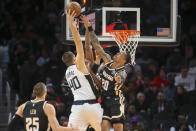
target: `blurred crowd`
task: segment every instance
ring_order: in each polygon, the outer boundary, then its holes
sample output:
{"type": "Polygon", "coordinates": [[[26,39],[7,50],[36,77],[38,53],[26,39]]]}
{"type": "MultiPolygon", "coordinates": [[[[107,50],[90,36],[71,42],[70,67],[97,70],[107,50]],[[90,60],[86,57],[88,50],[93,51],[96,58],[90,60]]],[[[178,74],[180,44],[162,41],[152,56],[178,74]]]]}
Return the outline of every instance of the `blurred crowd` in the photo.
{"type": "MultiPolygon", "coordinates": [[[[23,0],[4,0],[0,2],[0,82],[3,86],[3,92],[5,92],[6,82],[7,80],[14,91],[18,94],[19,98],[18,105],[32,98],[32,88],[35,83],[42,81],[46,83],[48,91],[47,100],[55,106],[57,113],[57,117],[61,125],[67,126],[68,119],[73,98],[71,93],[65,82],[64,75],[66,67],[61,60],[62,53],[69,50],[75,52],[75,46],[62,45],[61,26],[61,15],[63,12],[64,4],[64,0],[33,0],[29,1],[23,0]]],[[[143,131],[148,129],[157,131],[164,130],[169,130],[170,128],[191,130],[191,128],[196,129],[196,93],[195,89],[196,77],[196,59],[195,55],[196,43],[196,21],[194,15],[194,11],[196,8],[196,2],[192,0],[182,0],[179,5],[182,21],[181,43],[179,47],[175,48],[170,47],[138,47],[136,55],[136,65],[128,74],[127,80],[124,89],[126,100],[126,114],[124,126],[124,131],[143,131]]],[[[134,0],[121,0],[131,5],[134,0]]],[[[156,0],[142,0],[147,3],[154,2],[156,0]]],[[[3,95],[3,102],[7,105],[6,97],[3,95]]],[[[113,55],[112,49],[107,49],[113,55]]]]}

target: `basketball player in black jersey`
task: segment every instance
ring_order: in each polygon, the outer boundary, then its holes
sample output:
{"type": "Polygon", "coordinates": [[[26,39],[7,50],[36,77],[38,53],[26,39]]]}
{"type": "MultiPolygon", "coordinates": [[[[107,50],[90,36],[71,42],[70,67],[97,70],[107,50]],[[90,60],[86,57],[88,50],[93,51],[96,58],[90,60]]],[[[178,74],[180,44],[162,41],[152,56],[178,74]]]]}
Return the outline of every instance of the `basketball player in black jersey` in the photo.
{"type": "Polygon", "coordinates": [[[121,89],[126,78],[127,74],[124,68],[124,65],[130,61],[130,57],[128,53],[124,52],[120,52],[115,55],[114,54],[113,60],[105,53],[98,40],[92,28],[91,24],[85,16],[81,16],[83,17],[83,22],[88,28],[91,42],[92,42],[93,47],[101,57],[104,61],[105,64],[103,69],[100,75],[102,86],[102,106],[104,110],[102,125],[102,131],[109,131],[111,127],[111,125],[113,125],[114,131],[123,131],[124,111],[124,97],[121,89]]]}
{"type": "Polygon", "coordinates": [[[13,131],[18,121],[23,118],[24,123],[25,127],[25,131],[49,131],[51,126],[53,131],[80,131],[76,128],[70,127],[64,127],[60,126],[56,118],[56,115],[55,108],[50,104],[45,101],[45,98],[47,94],[47,90],[45,84],[41,82],[39,82],[34,86],[33,93],[36,97],[34,100],[28,101],[20,106],[14,116],[8,127],[8,131],[13,131]]]}

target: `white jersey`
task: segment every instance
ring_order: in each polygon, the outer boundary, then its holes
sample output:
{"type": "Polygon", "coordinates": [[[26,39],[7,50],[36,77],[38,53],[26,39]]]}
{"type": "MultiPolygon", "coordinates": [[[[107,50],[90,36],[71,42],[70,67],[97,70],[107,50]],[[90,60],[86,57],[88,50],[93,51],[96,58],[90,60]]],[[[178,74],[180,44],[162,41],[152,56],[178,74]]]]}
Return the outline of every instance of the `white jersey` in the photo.
{"type": "Polygon", "coordinates": [[[74,96],[74,101],[81,100],[87,100],[96,99],[96,97],[92,89],[92,88],[96,88],[96,87],[92,78],[90,74],[89,72],[89,74],[85,74],[81,72],[77,69],[76,65],[72,65],[68,67],[66,71],[66,78],[70,88],[71,88],[72,92],[74,96]]]}

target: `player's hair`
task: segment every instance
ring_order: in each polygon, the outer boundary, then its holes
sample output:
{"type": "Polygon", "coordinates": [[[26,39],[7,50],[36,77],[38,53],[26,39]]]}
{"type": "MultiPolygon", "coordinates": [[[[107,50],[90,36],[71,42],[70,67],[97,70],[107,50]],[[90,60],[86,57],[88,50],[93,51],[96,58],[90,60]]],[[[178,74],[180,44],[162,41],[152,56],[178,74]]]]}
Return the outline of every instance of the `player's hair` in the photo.
{"type": "Polygon", "coordinates": [[[43,82],[38,82],[35,86],[34,84],[33,90],[33,94],[37,97],[41,97],[45,94],[44,93],[46,86],[43,82]]]}
{"type": "Polygon", "coordinates": [[[74,54],[70,51],[66,52],[65,52],[62,57],[62,61],[68,66],[72,64],[73,64],[73,58],[74,54]]]}

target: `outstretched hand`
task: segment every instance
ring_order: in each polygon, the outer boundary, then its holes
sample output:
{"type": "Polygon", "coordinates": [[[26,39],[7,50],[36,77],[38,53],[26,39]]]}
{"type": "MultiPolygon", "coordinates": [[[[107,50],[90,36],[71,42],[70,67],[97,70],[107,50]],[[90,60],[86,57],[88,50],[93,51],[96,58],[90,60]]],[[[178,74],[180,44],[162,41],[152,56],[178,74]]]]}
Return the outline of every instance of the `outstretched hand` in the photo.
{"type": "Polygon", "coordinates": [[[87,30],[90,25],[91,27],[91,24],[88,19],[85,15],[81,15],[80,17],[82,21],[81,24],[82,22],[87,30]]]}
{"type": "Polygon", "coordinates": [[[68,11],[66,10],[67,17],[69,24],[73,24],[74,20],[74,19],[76,15],[75,11],[74,11],[71,13],[69,9],[68,11]]]}

